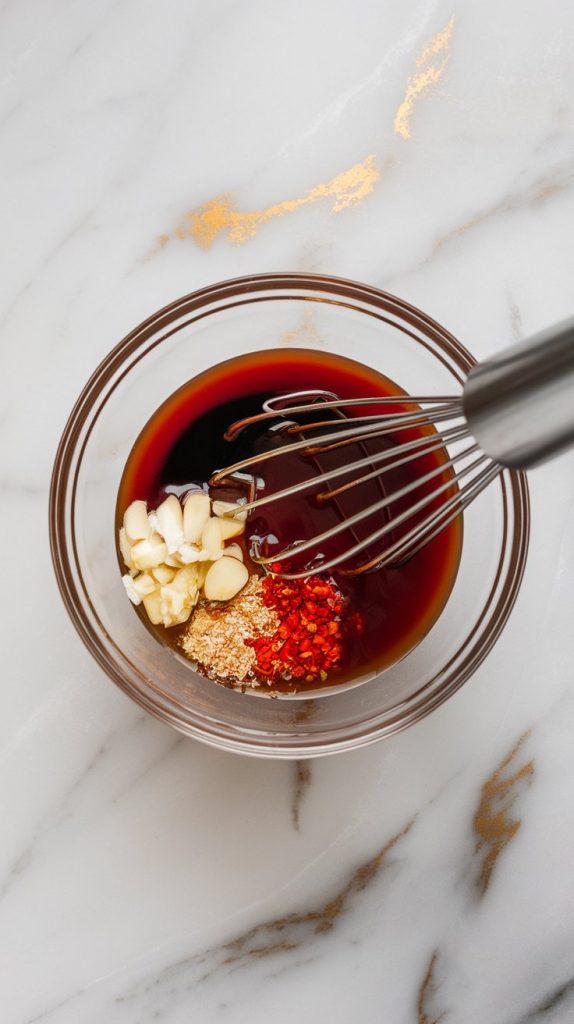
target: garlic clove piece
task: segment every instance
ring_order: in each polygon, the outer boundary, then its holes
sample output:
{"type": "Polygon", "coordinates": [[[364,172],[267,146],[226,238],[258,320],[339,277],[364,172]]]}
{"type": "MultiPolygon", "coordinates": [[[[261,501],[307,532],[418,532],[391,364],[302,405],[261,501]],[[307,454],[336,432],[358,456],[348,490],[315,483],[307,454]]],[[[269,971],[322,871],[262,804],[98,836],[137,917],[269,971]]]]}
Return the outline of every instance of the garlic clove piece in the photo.
{"type": "Polygon", "coordinates": [[[134,564],[138,569],[143,570],[154,568],[162,564],[165,560],[167,556],[167,546],[158,534],[153,534],[150,538],[139,541],[132,549],[131,553],[134,564]]]}
{"type": "Polygon", "coordinates": [[[158,531],[166,542],[169,555],[172,554],[184,543],[183,524],[183,514],[180,502],[176,496],[171,494],[155,509],[158,523],[158,531]]]}
{"type": "Polygon", "coordinates": [[[128,569],[133,570],[135,569],[131,553],[131,545],[128,539],[125,527],[122,527],[119,531],[119,546],[121,555],[125,565],[128,569]]]}
{"type": "Polygon", "coordinates": [[[209,561],[205,560],[200,562],[197,567],[198,572],[198,576],[197,585],[199,589],[203,588],[206,576],[209,569],[213,563],[209,561]]]}
{"type": "Polygon", "coordinates": [[[132,603],[137,607],[142,602],[142,596],[135,587],[135,582],[131,575],[125,574],[122,578],[122,582],[125,588],[128,597],[132,603]]]}
{"type": "Polygon", "coordinates": [[[204,586],[204,593],[207,600],[220,601],[230,600],[244,587],[248,580],[249,574],[245,565],[235,558],[223,556],[211,566],[206,575],[204,586]]]}
{"type": "Polygon", "coordinates": [[[158,583],[149,572],[144,572],[135,578],[133,582],[135,591],[139,594],[142,599],[155,591],[158,587],[158,583]]]}
{"type": "Polygon", "coordinates": [[[205,492],[196,491],[190,493],[185,500],[183,510],[183,529],[185,540],[187,544],[197,544],[201,541],[202,532],[206,523],[210,517],[211,504],[209,496],[205,492]]]}
{"type": "Polygon", "coordinates": [[[239,535],[243,533],[245,529],[245,523],[237,518],[230,519],[226,518],[216,518],[223,541],[239,535]]]}
{"type": "Polygon", "coordinates": [[[150,536],[151,531],[147,513],[147,505],[145,501],[140,500],[136,500],[129,505],[124,514],[123,521],[123,526],[129,541],[132,545],[139,540],[145,539],[150,536]]]}
{"type": "Polygon", "coordinates": [[[179,615],[170,615],[166,620],[164,617],[163,623],[165,626],[170,627],[182,624],[188,620],[191,613],[191,608],[184,608],[179,615]]]}
{"type": "Polygon", "coordinates": [[[200,549],[195,546],[195,544],[183,543],[178,549],[176,554],[182,565],[189,565],[193,563],[197,563],[200,559],[200,549]]]}
{"type": "Polygon", "coordinates": [[[184,592],[169,584],[161,588],[161,600],[160,607],[163,624],[167,627],[184,622],[188,618],[192,608],[193,602],[189,593],[184,592]]]}
{"type": "Polygon", "coordinates": [[[196,565],[191,565],[179,570],[170,585],[176,589],[186,594],[188,594],[193,598],[198,588],[198,570],[196,565]]]}
{"type": "Polygon", "coordinates": [[[161,600],[161,593],[159,587],[150,594],[143,598],[143,602],[145,610],[151,623],[155,625],[162,623],[161,600]]]}
{"type": "Polygon", "coordinates": [[[224,556],[228,557],[232,557],[237,559],[242,562],[244,561],[244,554],[242,549],[240,545],[236,543],[232,543],[224,548],[224,556]]]}
{"type": "MultiPolygon", "coordinates": [[[[230,513],[242,508],[241,504],[219,500],[215,500],[212,504],[212,511],[215,517],[223,517],[230,513]]],[[[247,518],[247,511],[242,511],[235,514],[232,520],[238,520],[242,522],[245,522],[247,518]]]]}
{"type": "Polygon", "coordinates": [[[161,564],[151,570],[153,576],[160,585],[171,583],[177,572],[176,568],[171,567],[165,564],[161,564]]]}
{"type": "Polygon", "coordinates": [[[220,558],[223,553],[223,536],[220,528],[221,520],[213,517],[208,520],[205,525],[202,532],[201,539],[202,551],[200,555],[201,560],[201,555],[205,551],[209,560],[214,561],[220,558]]]}

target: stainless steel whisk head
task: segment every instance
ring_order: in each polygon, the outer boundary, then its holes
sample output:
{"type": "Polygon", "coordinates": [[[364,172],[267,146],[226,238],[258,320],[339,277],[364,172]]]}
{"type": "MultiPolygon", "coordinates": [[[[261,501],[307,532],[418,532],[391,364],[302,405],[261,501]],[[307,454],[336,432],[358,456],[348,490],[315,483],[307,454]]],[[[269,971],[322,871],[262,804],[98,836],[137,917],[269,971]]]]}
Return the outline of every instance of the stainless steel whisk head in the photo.
{"type": "MultiPolygon", "coordinates": [[[[320,552],[328,541],[373,516],[378,516],[401,500],[413,498],[407,509],[381,521],[381,525],[332,557],[315,561],[313,571],[328,571],[343,565],[343,570],[354,575],[402,561],[409,557],[453,520],[498,473],[501,468],[481,452],[468,433],[460,398],[431,396],[367,398],[343,400],[326,391],[289,393],[267,402],[261,414],[233,424],[225,435],[230,439],[236,438],[243,429],[256,423],[283,421],[285,444],[238,462],[212,477],[213,485],[239,473],[255,474],[266,462],[293,453],[317,457],[327,452],[343,448],[376,438],[400,436],[400,432],[418,427],[433,427],[432,432],[376,452],[371,452],[285,488],[250,500],[242,508],[250,512],[276,501],[294,499],[305,492],[319,488],[314,501],[327,502],[369,480],[382,479],[394,470],[448,447],[449,457],[428,472],[355,512],[327,530],[268,556],[256,556],[255,560],[266,566],[296,561],[306,552],[320,552]],[[393,533],[413,516],[419,520],[395,541],[381,550],[378,556],[345,570],[344,565],[393,533]],[[348,418],[342,411],[351,406],[355,409],[373,407],[406,405],[419,407],[402,412],[373,412],[348,418]],[[438,497],[454,490],[449,497],[422,518],[417,515],[436,503],[438,497]],[[293,421],[293,417],[315,413],[321,417],[302,424],[293,421]],[[417,496],[416,492],[429,483],[434,485],[429,493],[417,496]],[[320,414],[333,410],[339,418],[326,420],[320,414]],[[453,488],[453,472],[456,468],[459,485],[453,488]],[[289,439],[300,434],[298,441],[289,439]]],[[[280,573],[290,578],[298,578],[310,574],[307,568],[299,571],[280,573]]]]}
{"type": "Polygon", "coordinates": [[[335,569],[350,576],[401,563],[414,555],[463,512],[505,467],[524,469],[550,457],[574,443],[574,320],[570,320],[473,368],[459,396],[396,396],[341,399],[335,394],[319,390],[291,393],[267,400],[261,413],[234,423],[225,434],[230,441],[252,424],[278,424],[284,443],[240,461],[214,474],[211,481],[214,486],[229,478],[251,482],[249,500],[241,508],[250,512],[276,501],[295,499],[305,492],[319,488],[314,498],[319,503],[331,502],[367,481],[382,480],[394,471],[434,454],[436,464],[400,487],[382,493],[381,498],[346,516],[327,530],[268,555],[253,553],[256,561],[280,575],[292,579],[335,569]],[[379,451],[368,451],[339,465],[269,494],[257,495],[257,469],[270,461],[292,453],[315,457],[377,438],[392,439],[392,445],[379,451]],[[330,557],[321,550],[335,537],[353,529],[373,517],[381,517],[381,524],[330,557]],[[402,441],[400,432],[423,428],[416,436],[402,441]],[[290,569],[307,552],[312,557],[302,568],[290,569]],[[320,417],[299,423],[296,418],[317,413],[320,417]],[[367,560],[358,564],[353,561],[365,551],[370,551],[367,560]],[[382,543],[382,547],[372,556],[372,547],[382,543]],[[344,414],[349,406],[354,410],[351,418],[344,414]]]}

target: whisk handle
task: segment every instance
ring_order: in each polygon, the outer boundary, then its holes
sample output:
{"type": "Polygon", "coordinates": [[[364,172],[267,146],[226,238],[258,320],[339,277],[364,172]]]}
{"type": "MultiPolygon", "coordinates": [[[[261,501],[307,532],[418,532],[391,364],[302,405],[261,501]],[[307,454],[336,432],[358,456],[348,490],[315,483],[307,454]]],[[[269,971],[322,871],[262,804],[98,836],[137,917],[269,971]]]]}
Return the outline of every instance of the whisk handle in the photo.
{"type": "Polygon", "coordinates": [[[485,453],[504,466],[520,469],[527,469],[550,458],[574,444],[574,317],[539,333],[473,368],[466,381],[463,393],[464,412],[471,432],[485,453]]]}

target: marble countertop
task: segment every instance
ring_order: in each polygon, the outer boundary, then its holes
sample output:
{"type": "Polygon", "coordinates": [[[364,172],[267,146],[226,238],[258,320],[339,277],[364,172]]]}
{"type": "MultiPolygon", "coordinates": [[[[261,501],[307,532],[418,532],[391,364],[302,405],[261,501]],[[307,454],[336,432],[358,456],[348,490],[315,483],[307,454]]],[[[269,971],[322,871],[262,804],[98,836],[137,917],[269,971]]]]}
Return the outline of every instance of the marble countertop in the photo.
{"type": "Polygon", "coordinates": [[[261,2],[5,0],[0,6],[0,129],[4,210],[1,316],[3,569],[3,704],[1,720],[0,983],[2,1024],[290,1023],[343,1024],[566,1024],[574,1019],[574,457],[568,456],[532,474],[533,536],[524,586],[505,634],[471,682],[420,726],[365,750],[309,763],[264,762],[221,753],[180,736],[141,712],[103,676],[68,623],[51,571],[47,539],[47,493],[55,447],[73,401],[93,367],[132,326],[175,297],[222,278],[260,271],[318,271],[365,280],[419,304],[481,356],[572,312],[574,181],[574,22],[569,4],[483,0],[261,2]]]}

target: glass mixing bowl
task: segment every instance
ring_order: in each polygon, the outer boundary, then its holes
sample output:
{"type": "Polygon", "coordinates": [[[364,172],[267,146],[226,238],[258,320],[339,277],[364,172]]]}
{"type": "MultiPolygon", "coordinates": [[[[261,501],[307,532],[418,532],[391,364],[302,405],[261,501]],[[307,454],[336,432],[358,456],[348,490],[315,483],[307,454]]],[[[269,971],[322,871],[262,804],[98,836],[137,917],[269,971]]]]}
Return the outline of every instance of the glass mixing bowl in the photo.
{"type": "Polygon", "coordinates": [[[423,313],[398,298],[363,284],[318,275],[272,274],[233,279],[192,293],[154,314],[119,343],[92,375],[71,413],[57,452],[50,494],[50,541],[56,575],[65,606],[84,643],[110,678],[144,708],[181,731],[215,746],[251,755],[281,758],[306,758],[358,747],[392,734],[421,719],[455,692],[483,661],[503,629],[516,598],[524,571],[529,535],[529,506],[526,479],[522,473],[505,471],[464,514],[464,541],[457,579],[444,610],[426,637],[401,661],[352,688],[299,699],[255,699],[205,679],[149,632],[126,599],[118,568],[115,543],[114,512],[119,483],[128,454],[138,434],[156,408],[185,381],[213,365],[238,354],[282,346],[323,349],[352,357],[387,375],[410,393],[456,394],[475,360],[454,337],[423,313]]]}

